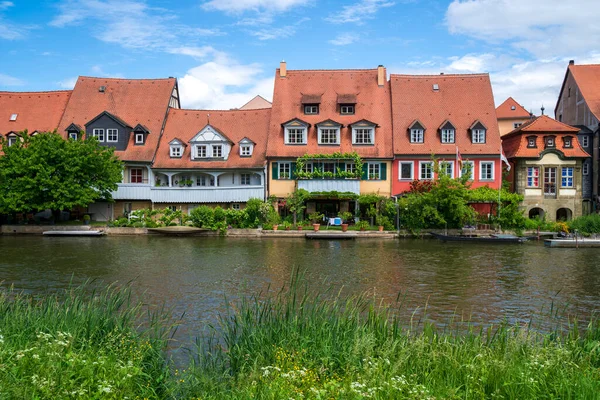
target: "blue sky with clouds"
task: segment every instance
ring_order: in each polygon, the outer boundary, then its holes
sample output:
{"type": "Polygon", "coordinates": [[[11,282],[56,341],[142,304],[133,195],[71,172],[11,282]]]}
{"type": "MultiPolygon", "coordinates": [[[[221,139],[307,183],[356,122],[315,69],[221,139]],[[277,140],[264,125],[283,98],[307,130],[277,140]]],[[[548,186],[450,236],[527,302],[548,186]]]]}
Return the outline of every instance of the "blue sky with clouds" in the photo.
{"type": "Polygon", "coordinates": [[[183,0],[175,2],[163,0],[0,0],[0,90],[21,91],[72,88],[77,75],[137,78],[173,76],[179,78],[183,106],[189,108],[230,108],[240,106],[256,94],[271,99],[274,72],[283,58],[291,69],[373,68],[382,63],[392,73],[490,73],[497,104],[510,96],[538,114],[541,103],[552,111],[569,58],[579,63],[600,63],[600,1],[596,0],[445,0],[433,1],[411,0],[183,0]]]}

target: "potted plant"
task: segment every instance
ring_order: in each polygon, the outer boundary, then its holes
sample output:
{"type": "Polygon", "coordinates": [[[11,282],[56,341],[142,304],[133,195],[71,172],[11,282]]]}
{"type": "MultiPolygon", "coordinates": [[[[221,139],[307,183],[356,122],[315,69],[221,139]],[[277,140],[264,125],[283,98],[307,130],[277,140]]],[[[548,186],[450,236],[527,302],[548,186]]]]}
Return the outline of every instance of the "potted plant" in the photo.
{"type": "Polygon", "coordinates": [[[282,224],[285,230],[290,230],[292,225],[289,221],[284,221],[283,224],[282,224]]]}
{"type": "Polygon", "coordinates": [[[382,232],[387,221],[386,222],[387,218],[386,217],[381,215],[382,214],[377,214],[376,217],[376,224],[377,222],[379,232],[382,232]]]}
{"type": "Polygon", "coordinates": [[[310,213],[308,217],[312,223],[312,224],[314,231],[318,231],[320,229],[320,225],[319,221],[322,220],[323,216],[323,214],[316,212],[312,212],[314,213],[310,213]]]}
{"type": "Polygon", "coordinates": [[[342,231],[345,232],[348,230],[348,224],[350,220],[351,220],[353,216],[351,212],[345,211],[346,212],[341,212],[337,215],[342,219],[342,231]]]}
{"type": "Polygon", "coordinates": [[[275,223],[272,227],[274,231],[277,231],[278,229],[278,225],[276,224],[275,223]]]}
{"type": "Polygon", "coordinates": [[[83,217],[83,221],[84,225],[90,225],[91,221],[91,218],[89,214],[85,214],[83,217]]]}
{"type": "Polygon", "coordinates": [[[362,220],[358,222],[357,221],[356,225],[360,230],[361,231],[365,231],[369,226],[369,225],[368,221],[364,220],[362,220]]]}

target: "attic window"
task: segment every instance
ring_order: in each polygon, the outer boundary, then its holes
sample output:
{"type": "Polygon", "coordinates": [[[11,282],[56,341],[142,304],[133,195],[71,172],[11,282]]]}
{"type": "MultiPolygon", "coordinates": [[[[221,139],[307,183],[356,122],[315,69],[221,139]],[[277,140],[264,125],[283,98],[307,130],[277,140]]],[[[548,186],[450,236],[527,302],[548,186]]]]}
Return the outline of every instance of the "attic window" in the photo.
{"type": "Polygon", "coordinates": [[[144,133],[135,133],[135,144],[144,144],[144,133]]]}
{"type": "Polygon", "coordinates": [[[78,140],[78,132],[76,131],[69,131],[68,133],[69,139],[74,140],[78,140]]]}
{"type": "Polygon", "coordinates": [[[183,150],[183,146],[176,144],[172,144],[170,147],[170,157],[173,158],[178,158],[182,157],[183,150]]]}
{"type": "Polygon", "coordinates": [[[18,116],[18,114],[14,113],[16,114],[11,114],[10,119],[10,121],[16,121],[16,120],[18,116]]]}
{"type": "Polygon", "coordinates": [[[344,104],[340,106],[340,114],[343,115],[351,115],[355,114],[355,105],[353,104],[344,104]]]}
{"type": "Polygon", "coordinates": [[[439,91],[439,85],[437,84],[433,84],[433,90],[435,91],[439,91]]]}
{"type": "Polygon", "coordinates": [[[17,137],[13,135],[12,135],[8,137],[8,146],[12,146],[16,144],[17,142],[17,137]]]}
{"type": "Polygon", "coordinates": [[[514,110],[512,111],[516,110],[516,106],[512,105],[514,106],[511,106],[511,110],[514,110]]]}
{"type": "Polygon", "coordinates": [[[241,145],[240,146],[240,156],[245,157],[250,157],[252,154],[253,149],[253,145],[251,144],[243,144],[241,145]]]}
{"type": "Polygon", "coordinates": [[[485,129],[473,129],[472,134],[472,143],[477,144],[481,144],[486,142],[485,133],[485,129]]]}
{"type": "Polygon", "coordinates": [[[304,105],[304,114],[309,115],[319,114],[319,104],[308,104],[304,105]]]}
{"type": "Polygon", "coordinates": [[[555,138],[552,136],[546,138],[546,147],[555,147],[555,138]]]}
{"type": "Polygon", "coordinates": [[[527,147],[530,148],[535,148],[537,147],[536,142],[536,137],[534,136],[527,138],[527,147]]]}
{"type": "Polygon", "coordinates": [[[564,143],[564,147],[567,148],[572,148],[572,138],[570,137],[566,137],[563,139],[564,143]]]}
{"type": "Polygon", "coordinates": [[[106,86],[100,86],[98,90],[100,93],[104,93],[106,89],[106,86]]]}

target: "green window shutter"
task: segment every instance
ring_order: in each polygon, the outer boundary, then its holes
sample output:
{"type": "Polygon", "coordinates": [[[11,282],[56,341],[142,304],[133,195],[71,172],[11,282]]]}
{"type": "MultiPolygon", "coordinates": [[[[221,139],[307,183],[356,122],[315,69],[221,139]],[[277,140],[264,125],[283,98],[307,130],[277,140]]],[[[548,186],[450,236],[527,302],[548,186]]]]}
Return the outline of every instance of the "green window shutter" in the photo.
{"type": "Polygon", "coordinates": [[[272,162],[272,179],[278,179],[278,163],[276,162],[272,162]]]}
{"type": "Polygon", "coordinates": [[[362,175],[361,179],[364,180],[368,180],[368,163],[364,162],[362,166],[362,175]]]}
{"type": "Polygon", "coordinates": [[[291,163],[290,164],[290,179],[296,179],[296,175],[295,172],[296,168],[296,164],[297,163],[293,162],[291,163]]]}
{"type": "Polygon", "coordinates": [[[346,163],[344,162],[340,163],[339,162],[338,166],[341,172],[342,171],[346,171],[346,163]]]}
{"type": "Polygon", "coordinates": [[[380,166],[380,179],[382,180],[386,180],[387,178],[387,173],[386,169],[387,165],[386,163],[381,163],[380,166]]]}

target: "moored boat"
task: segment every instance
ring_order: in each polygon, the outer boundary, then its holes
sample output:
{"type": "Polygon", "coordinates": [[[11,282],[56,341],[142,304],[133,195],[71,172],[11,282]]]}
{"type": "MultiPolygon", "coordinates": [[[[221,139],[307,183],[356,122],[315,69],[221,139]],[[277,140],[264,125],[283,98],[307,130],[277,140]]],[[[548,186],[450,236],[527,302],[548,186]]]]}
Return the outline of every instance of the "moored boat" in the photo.
{"type": "Polygon", "coordinates": [[[522,243],[528,240],[526,239],[528,238],[515,236],[513,235],[499,234],[487,236],[466,236],[444,235],[432,232],[429,232],[429,234],[438,239],[442,241],[472,242],[481,243],[522,243]]]}

